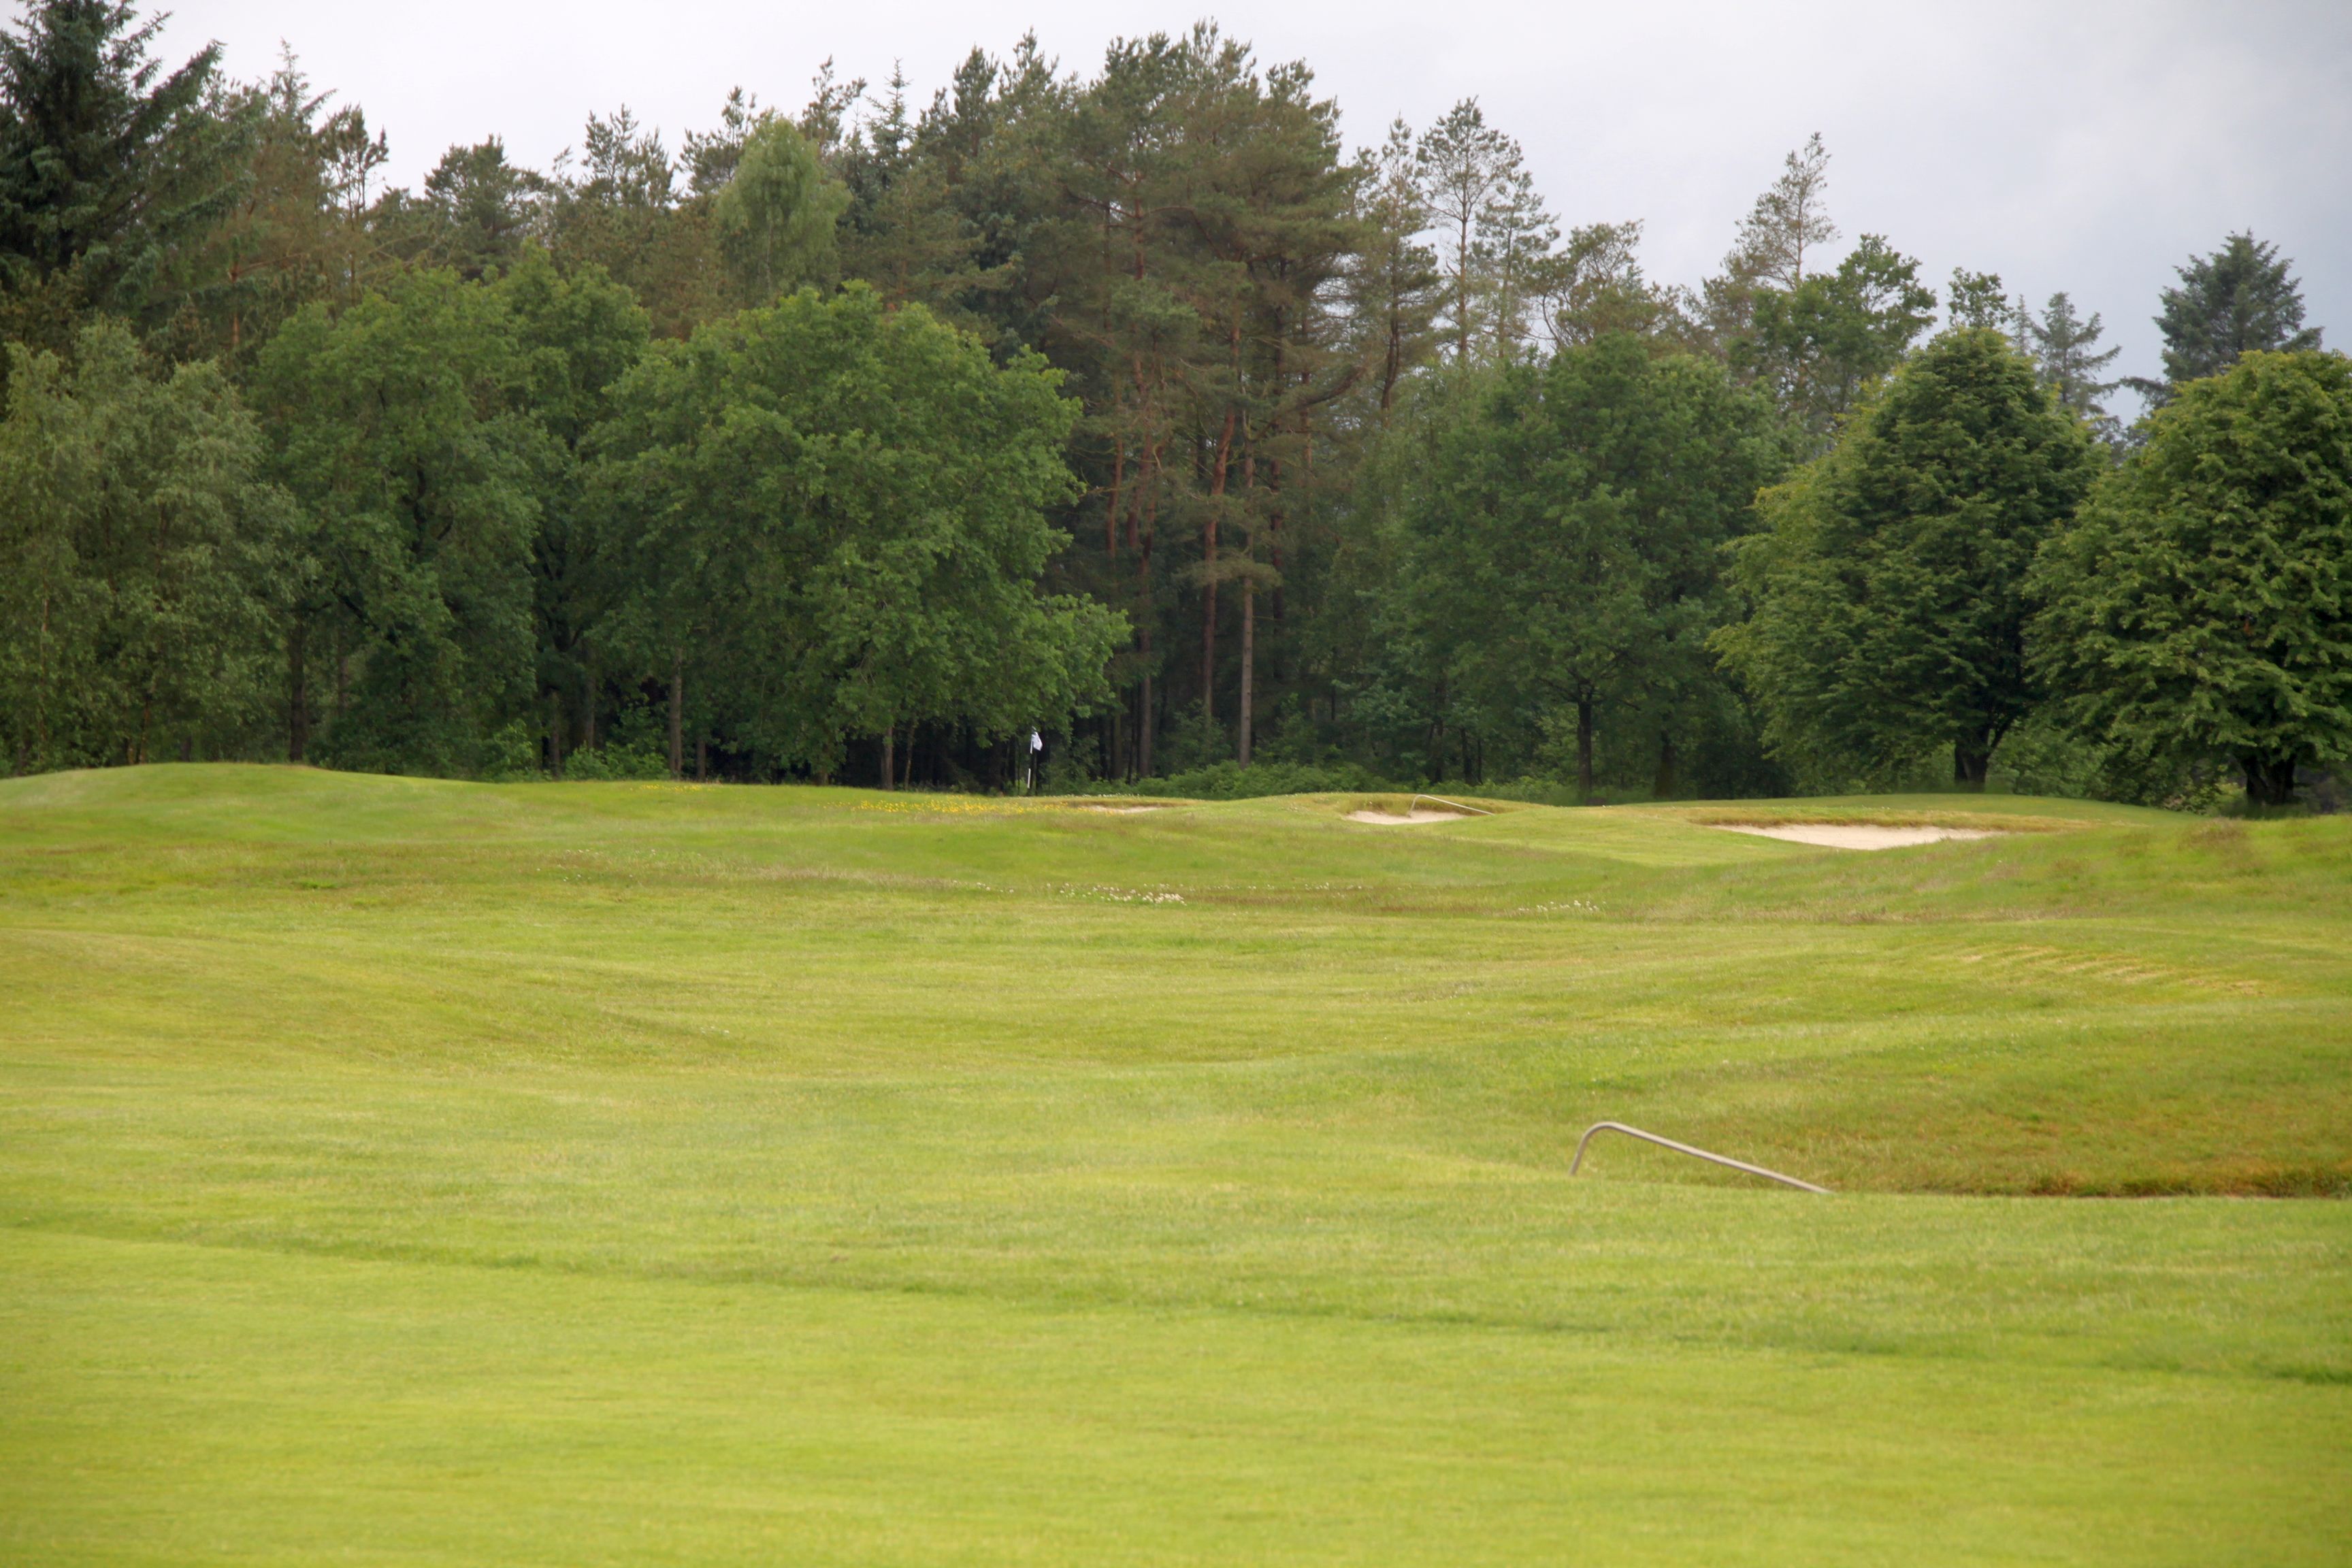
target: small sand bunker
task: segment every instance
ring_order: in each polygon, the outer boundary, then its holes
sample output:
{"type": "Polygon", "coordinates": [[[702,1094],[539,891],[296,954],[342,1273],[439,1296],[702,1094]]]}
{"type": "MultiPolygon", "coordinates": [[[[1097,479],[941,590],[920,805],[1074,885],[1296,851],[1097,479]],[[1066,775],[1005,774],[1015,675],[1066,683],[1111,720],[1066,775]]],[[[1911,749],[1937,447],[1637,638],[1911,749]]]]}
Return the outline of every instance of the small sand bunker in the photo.
{"type": "Polygon", "coordinates": [[[1416,807],[1403,814],[1370,809],[1358,810],[1347,814],[1347,819],[1356,822],[1387,826],[1425,824],[1429,823],[1468,820],[1468,814],[1452,811],[1433,810],[1416,807]]]}
{"type": "Polygon", "coordinates": [[[1944,826],[1896,826],[1815,823],[1780,826],[1738,825],[1717,825],[1725,830],[1820,847],[1863,850],[1876,850],[1955,840],[1980,839],[1999,836],[1994,830],[1944,826]]]}
{"type": "Polygon", "coordinates": [[[1099,814],[1118,815],[1132,815],[1154,812],[1164,808],[1154,805],[1133,805],[1118,806],[1098,805],[1086,805],[1074,808],[1082,811],[1099,814]]]}

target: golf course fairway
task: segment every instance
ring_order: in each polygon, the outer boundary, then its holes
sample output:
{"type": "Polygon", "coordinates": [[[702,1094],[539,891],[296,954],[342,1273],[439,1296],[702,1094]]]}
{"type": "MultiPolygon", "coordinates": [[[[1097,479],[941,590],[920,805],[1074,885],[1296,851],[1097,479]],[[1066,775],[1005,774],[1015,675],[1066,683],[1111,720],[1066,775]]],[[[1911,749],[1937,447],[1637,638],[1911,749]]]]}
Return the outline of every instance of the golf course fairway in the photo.
{"type": "Polygon", "coordinates": [[[2352,818],[2225,821],[2058,800],[1920,796],[1569,810],[1475,801],[1494,815],[1383,826],[1403,797],[1305,796],[1205,805],[651,784],[493,785],[215,764],[56,774],[0,783],[0,1562],[49,1564],[2343,1564],[2352,1545],[2352,818]],[[1721,830],[1780,823],[1969,826],[1993,836],[1865,853],[1721,830]],[[1578,1134],[1606,1117],[1834,1188],[1818,1197],[1610,1136],[1570,1175],[1578,1134]]]}

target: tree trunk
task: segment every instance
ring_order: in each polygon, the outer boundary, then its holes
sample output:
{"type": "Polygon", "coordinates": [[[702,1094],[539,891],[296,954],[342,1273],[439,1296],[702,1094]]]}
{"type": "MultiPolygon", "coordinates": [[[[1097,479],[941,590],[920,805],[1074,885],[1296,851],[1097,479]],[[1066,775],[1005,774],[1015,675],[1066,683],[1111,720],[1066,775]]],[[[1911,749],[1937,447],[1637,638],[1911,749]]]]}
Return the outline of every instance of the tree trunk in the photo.
{"type": "Polygon", "coordinates": [[[683,655],[681,649],[674,652],[668,702],[668,775],[675,781],[683,777],[683,655]]]}
{"type": "Polygon", "coordinates": [[[46,591],[43,595],[39,641],[39,665],[36,688],[35,717],[37,743],[36,760],[46,766],[49,754],[47,700],[49,690],[48,658],[51,596],[46,591]]]}
{"type": "Polygon", "coordinates": [[[582,708],[583,749],[593,751],[596,749],[595,712],[597,690],[596,668],[592,645],[583,637],[580,644],[583,670],[583,688],[582,708]]]}
{"type": "Polygon", "coordinates": [[[1956,743],[1954,756],[1956,784],[1962,790],[1981,792],[1985,786],[1989,768],[1990,755],[1988,751],[1965,742],[1956,743]]]}
{"type": "Polygon", "coordinates": [[[1589,700],[1581,700],[1577,704],[1578,776],[1580,800],[1589,805],[1593,792],[1593,703],[1589,700]]]}
{"type": "Polygon", "coordinates": [[[1140,704],[1137,721],[1137,770],[1139,776],[1150,776],[1153,770],[1153,742],[1156,726],[1153,668],[1153,616],[1155,612],[1152,571],[1153,549],[1156,542],[1158,446],[1147,448],[1142,501],[1129,515],[1139,520],[1141,536],[1135,542],[1138,562],[1138,644],[1141,665],[1140,704]]]}
{"type": "Polygon", "coordinates": [[[1108,492],[1105,517],[1106,560],[1116,563],[1118,546],[1118,525],[1119,517],[1125,465],[1125,437],[1115,434],[1113,470],[1108,492]]]}
{"type": "Polygon", "coordinates": [[[2266,806],[2286,806],[2294,805],[2296,799],[2296,764],[2293,757],[2269,756],[2251,756],[2242,760],[2248,801],[2252,805],[2266,806]]]}
{"type": "Polygon", "coordinates": [[[697,742],[697,761],[696,782],[699,783],[708,782],[708,737],[698,737],[697,742]]]}
{"type": "Polygon", "coordinates": [[[1234,411],[1228,408],[1212,470],[1210,502],[1203,521],[1203,593],[1202,697],[1204,720],[1213,727],[1214,723],[1213,689],[1215,668],[1215,637],[1218,603],[1217,563],[1222,501],[1225,492],[1236,417],[1234,411]]]}
{"type": "Polygon", "coordinates": [[[880,787],[887,792],[894,787],[895,774],[895,722],[884,730],[881,742],[880,787]]]}
{"type": "Polygon", "coordinates": [[[1251,765],[1253,742],[1255,639],[1255,580],[1246,576],[1243,583],[1242,633],[1239,712],[1238,764],[1244,770],[1251,765]]]}
{"type": "MultiPolygon", "coordinates": [[[[1213,691],[1217,603],[1217,584],[1212,576],[1203,586],[1201,671],[1202,713],[1207,725],[1214,725],[1213,691]]],[[[1215,562],[1215,528],[1213,522],[1208,525],[1206,563],[1213,569],[1215,562]]]]}
{"type": "Polygon", "coordinates": [[[563,706],[560,690],[551,687],[549,695],[550,727],[548,736],[548,761],[551,776],[558,780],[562,778],[564,755],[564,727],[563,706]]]}
{"type": "Polygon", "coordinates": [[[1136,721],[1136,770],[1139,777],[1151,776],[1154,722],[1154,706],[1153,679],[1149,667],[1150,638],[1147,628],[1139,640],[1146,662],[1140,683],[1139,700],[1136,721]]]}
{"type": "Polygon", "coordinates": [[[1662,733],[1659,762],[1653,787],[1654,799],[1662,800],[1672,798],[1677,789],[1676,755],[1671,733],[1662,733]]]}
{"type": "Polygon", "coordinates": [[[289,673],[289,762],[299,764],[306,762],[309,735],[305,654],[308,625],[298,616],[289,629],[288,642],[289,673]]]}

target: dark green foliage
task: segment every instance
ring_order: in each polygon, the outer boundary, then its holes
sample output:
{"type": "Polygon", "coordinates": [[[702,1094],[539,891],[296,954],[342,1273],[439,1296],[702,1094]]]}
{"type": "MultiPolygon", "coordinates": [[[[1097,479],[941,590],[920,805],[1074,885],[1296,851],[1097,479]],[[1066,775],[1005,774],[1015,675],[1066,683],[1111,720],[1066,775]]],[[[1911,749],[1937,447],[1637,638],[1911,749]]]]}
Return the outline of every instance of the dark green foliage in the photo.
{"type": "Polygon", "coordinates": [[[543,176],[509,163],[501,139],[493,136],[476,145],[451,147],[427,176],[421,198],[411,198],[404,191],[391,193],[375,216],[375,225],[398,250],[420,266],[449,268],[469,280],[516,264],[540,227],[550,188],[543,176]]]}
{"type": "Polygon", "coordinates": [[[466,284],[446,271],[412,274],[339,316],[315,305],[287,326],[262,358],[255,381],[277,437],[276,469],[303,506],[305,534],[289,640],[289,750],[305,756],[314,728],[322,761],[393,771],[470,772],[497,765],[518,722],[529,754],[544,702],[552,706],[551,762],[559,764],[575,730],[594,737],[595,634],[631,601],[630,563],[591,509],[583,447],[606,416],[605,392],[643,353],[647,323],[631,296],[593,267],[565,279],[533,252],[492,284],[466,284]],[[331,699],[307,665],[317,655],[331,660],[331,699]]]}
{"type": "MultiPolygon", "coordinates": [[[[137,662],[129,599],[85,602],[88,524],[180,460],[88,435],[129,396],[50,361],[16,429],[82,429],[24,472],[79,473],[104,497],[13,498],[23,564],[0,641],[32,654],[37,719],[80,738],[22,747],[22,760],[259,749],[268,714],[283,753],[364,767],[497,775],[817,774],[996,789],[1013,779],[1013,736],[1045,728],[1049,784],[1183,774],[1429,780],[1509,778],[1580,795],[1777,793],[1811,781],[1911,780],[1941,745],[1972,781],[2035,695],[2018,665],[2019,564],[2071,506],[2086,433],[2125,443],[2102,405],[2110,351],[2063,293],[2030,317],[1991,274],[1953,274],[1950,338],[1918,352],[1935,299],[1884,238],[1835,251],[1825,145],[1811,137],[1747,215],[1719,276],[1691,290],[1644,275],[1638,220],[1558,228],[1511,138],[1472,100],[1354,157],[1303,62],[1267,63],[1213,25],[1115,41],[1093,73],[1065,73],[1027,37],[1002,58],[973,50],[934,98],[820,73],[805,109],[785,115],[739,90],[677,153],[622,108],[544,174],[513,163],[498,137],[450,149],[417,191],[376,189],[387,141],[286,60],[264,83],[224,80],[209,50],[169,74],[149,58],[157,31],[120,5],[37,0],[0,44],[0,336],[62,352],[111,314],[160,362],[204,359],[256,408],[292,523],[261,576],[281,674],[260,680],[249,616],[219,613],[217,702],[137,662]],[[1723,580],[1758,482],[1842,442],[1844,448],[1770,500],[1773,536],[1742,550],[1745,598],[1723,580]],[[151,688],[177,718],[137,740],[119,694],[151,688]],[[1961,352],[1992,328],[2015,335],[2025,362],[1961,352]],[[1723,635],[1745,689],[1700,651],[1723,635]]],[[[2175,375],[2307,332],[2284,261],[2243,235],[2187,269],[2165,307],[2175,375]]],[[[2129,757],[2044,711],[2001,775],[2191,801],[2221,763],[2129,757]]],[[[231,464],[215,512],[262,518],[268,489],[231,464]]],[[[144,368],[118,388],[183,386],[144,368]]]]}
{"type": "Polygon", "coordinates": [[[2244,352],[2315,350],[2320,346],[2321,331],[2304,327],[2305,308],[2297,283],[2289,274],[2290,262],[2277,255],[2275,247],[2243,233],[2230,236],[2221,248],[2176,269],[2180,286],[2163,290],[2163,308],[2155,321],[2164,334],[2164,368],[2172,386],[2226,372],[2244,352]]]}
{"type": "Polygon", "coordinates": [[[642,621],[635,635],[657,670],[674,657],[706,706],[697,709],[730,750],[766,768],[838,769],[845,742],[920,721],[960,723],[992,740],[1086,705],[1102,694],[1101,668],[1126,631],[1118,617],[1085,600],[1039,595],[1034,584],[1065,539],[1044,516],[1076,488],[1060,454],[1076,410],[1055,393],[1059,376],[1034,355],[999,368],[978,344],[914,306],[887,312],[871,290],[856,287],[828,300],[805,290],[768,310],[745,312],[653,353],[619,388],[604,480],[610,505],[637,552],[642,621]]]}
{"type": "Polygon", "coordinates": [[[1948,326],[2003,330],[2011,324],[2012,310],[1999,274],[1970,272],[1964,268],[1955,268],[1948,292],[1947,300],[1948,326]]]}
{"type": "Polygon", "coordinates": [[[1770,390],[1788,417],[1820,447],[1831,440],[1837,424],[1871,383],[1893,370],[1932,321],[1936,296],[1917,279],[1917,262],[1895,252],[1881,237],[1866,235],[1832,273],[1811,275],[1789,289],[1760,289],[1754,297],[1752,336],[1734,350],[1733,362],[1770,390]]]}
{"type": "Polygon", "coordinates": [[[548,252],[561,270],[570,275],[594,267],[630,289],[647,314],[654,331],[665,337],[684,337],[696,323],[723,314],[729,284],[713,247],[710,193],[681,189],[680,174],[657,133],[642,127],[625,108],[610,117],[591,115],[584,129],[582,165],[561,164],[550,178],[540,215],[548,252]]]}
{"type": "Polygon", "coordinates": [[[1901,369],[1850,421],[1836,447],[1761,500],[1770,528],[1737,546],[1738,577],[1754,607],[1750,618],[1718,634],[1716,647],[1765,709],[1769,745],[1808,782],[1821,787],[1905,777],[1933,752],[1948,751],[1960,782],[1981,785],[1990,754],[2038,695],[2024,662],[2027,572],[2042,540],[2069,518],[2102,466],[2090,435],[2037,384],[2032,366],[1997,332],[1980,329],[1946,332],[1901,369]]]}
{"type": "Polygon", "coordinates": [[[2352,757],[2352,366],[2340,354],[2247,353],[2221,376],[2192,382],[2152,418],[2144,449],[2103,482],[2078,522],[2044,547],[2035,582],[2048,606],[2035,622],[2035,665],[2079,730],[2130,772],[2225,760],[2242,769],[2250,801],[2280,805],[2294,799],[2296,767],[2352,757]]]}
{"type": "Polygon", "coordinates": [[[2086,321],[2079,316],[2067,292],[2060,291],[2051,296],[2038,319],[2018,302],[2018,323],[2021,340],[2036,363],[2041,381],[2053,391],[2059,401],[2110,442],[2119,439],[2120,429],[2101,401],[2122,383],[2098,378],[2121,353],[2120,345],[2095,352],[2095,346],[2103,334],[2102,318],[2095,312],[2086,321]]]}
{"type": "Polygon", "coordinates": [[[324,298],[350,301],[383,266],[384,258],[361,212],[366,184],[389,153],[384,136],[370,133],[363,114],[352,105],[331,109],[289,58],[264,84],[226,89],[217,102],[222,113],[248,131],[247,161],[228,209],[194,241],[174,249],[152,309],[164,321],[153,341],[173,357],[217,356],[241,374],[280,323],[308,302],[324,298]]]}
{"type": "Polygon", "coordinates": [[[1245,769],[1230,760],[1199,768],[1140,781],[1119,791],[1144,796],[1204,800],[1250,799],[1286,795],[1321,793],[1395,792],[1410,787],[1381,777],[1361,764],[1348,763],[1319,764],[1258,763],[1245,769]]]}
{"type": "Polygon", "coordinates": [[[292,751],[304,752],[310,714],[321,706],[302,660],[315,643],[333,648],[333,700],[320,755],[342,766],[467,773],[482,764],[492,735],[525,704],[533,688],[532,553],[548,437],[520,406],[527,372],[503,298],[442,270],[412,273],[337,317],[316,305],[295,316],[262,354],[255,390],[274,437],[273,469],[303,507],[308,583],[294,625],[292,751]]]}
{"type": "Polygon", "coordinates": [[[248,128],[241,117],[213,112],[217,47],[204,49],[167,75],[149,55],[163,18],[140,22],[132,6],[106,0],[37,0],[17,30],[0,30],[0,288],[8,298],[7,331],[62,346],[77,312],[92,307],[134,314],[143,311],[174,247],[192,241],[226,214],[236,189],[248,128]]]}
{"type": "Polygon", "coordinates": [[[5,422],[0,422],[0,739],[11,771],[247,753],[269,717],[275,644],[272,595],[280,578],[289,509],[283,494],[259,480],[260,436],[217,366],[198,363],[168,371],[145,360],[122,327],[104,323],[83,331],[70,363],[14,344],[5,422]]]}
{"type": "Polygon", "coordinates": [[[648,320],[630,291],[591,265],[564,279],[535,254],[495,287],[509,316],[518,361],[518,405],[539,429],[531,482],[539,508],[532,553],[538,648],[537,678],[547,710],[548,765],[560,774],[575,745],[595,746],[603,679],[612,661],[601,658],[610,628],[626,624],[638,589],[625,541],[617,540],[591,485],[589,446],[610,415],[609,392],[643,354],[649,336],[648,320]]]}
{"type": "Polygon", "coordinates": [[[1692,358],[1654,359],[1637,338],[1621,333],[1559,353],[1543,370],[1510,374],[1435,446],[1433,468],[1411,510],[1402,578],[1416,637],[1447,688],[1478,709],[1487,731],[1522,736],[1521,750],[1573,755],[1580,789],[1592,789],[1594,731],[1604,716],[1644,714],[1670,745],[1675,717],[1707,684],[1706,637],[1722,618],[1718,548],[1747,527],[1749,500],[1779,462],[1762,403],[1731,386],[1719,366],[1692,358]]]}

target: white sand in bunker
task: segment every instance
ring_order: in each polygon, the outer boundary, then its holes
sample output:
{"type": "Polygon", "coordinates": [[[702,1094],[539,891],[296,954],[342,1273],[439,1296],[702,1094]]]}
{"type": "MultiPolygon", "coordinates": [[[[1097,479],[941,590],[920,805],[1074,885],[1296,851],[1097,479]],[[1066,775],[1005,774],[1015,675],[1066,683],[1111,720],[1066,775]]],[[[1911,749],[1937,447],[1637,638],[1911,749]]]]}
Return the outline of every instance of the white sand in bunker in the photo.
{"type": "Polygon", "coordinates": [[[1470,820],[1468,814],[1458,812],[1416,808],[1402,814],[1369,809],[1358,810],[1347,814],[1347,819],[1356,822],[1387,826],[1422,824],[1451,821],[1457,822],[1470,820]]]}
{"type": "Polygon", "coordinates": [[[1724,830],[1821,847],[1864,850],[1876,850],[1955,840],[1979,839],[2000,836],[1994,830],[1944,826],[1898,826],[1818,823],[1776,826],[1713,824],[1724,830]]]}

